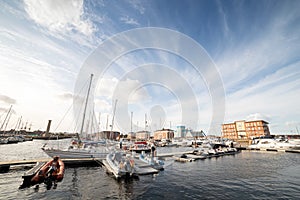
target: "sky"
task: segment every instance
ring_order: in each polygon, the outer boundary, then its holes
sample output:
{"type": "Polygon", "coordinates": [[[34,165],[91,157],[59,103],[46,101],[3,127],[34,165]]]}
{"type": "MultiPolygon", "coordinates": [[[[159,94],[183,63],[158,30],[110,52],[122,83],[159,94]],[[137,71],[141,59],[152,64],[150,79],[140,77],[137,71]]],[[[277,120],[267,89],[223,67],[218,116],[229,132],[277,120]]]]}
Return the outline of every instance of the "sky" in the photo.
{"type": "MultiPolygon", "coordinates": [[[[163,128],[175,128],[180,124],[194,130],[202,130],[208,134],[221,135],[221,123],[229,123],[240,120],[266,120],[269,124],[271,134],[300,134],[300,11],[300,2],[296,0],[244,1],[188,0],[184,1],[176,0],[123,0],[85,0],[40,0],[2,0],[0,6],[0,127],[7,130],[18,127],[18,121],[22,115],[21,126],[36,130],[46,130],[48,120],[52,120],[51,132],[74,132],[80,129],[91,73],[95,74],[92,81],[85,118],[85,125],[94,122],[90,131],[112,129],[119,130],[123,133],[142,130],[154,131],[163,128]],[[12,113],[6,118],[9,107],[12,106],[12,113]]],[[[88,132],[88,127],[83,128],[88,132]]]]}

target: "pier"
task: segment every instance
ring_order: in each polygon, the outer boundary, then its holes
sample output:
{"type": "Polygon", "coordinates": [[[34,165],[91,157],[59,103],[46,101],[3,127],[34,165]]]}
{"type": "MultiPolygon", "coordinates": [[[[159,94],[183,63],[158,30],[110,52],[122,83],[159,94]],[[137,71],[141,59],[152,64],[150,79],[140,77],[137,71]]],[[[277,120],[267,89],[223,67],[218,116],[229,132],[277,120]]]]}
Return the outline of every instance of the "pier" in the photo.
{"type": "MultiPolygon", "coordinates": [[[[15,167],[18,166],[23,167],[27,166],[28,167],[29,165],[33,166],[38,163],[43,163],[47,162],[52,158],[44,158],[40,159],[29,160],[9,161],[1,161],[0,164],[0,173],[5,173],[9,171],[11,167],[15,167]]],[[[101,160],[93,158],[77,158],[75,159],[62,159],[66,167],[77,167],[94,166],[98,166],[103,165],[101,160]]]]}
{"type": "Polygon", "coordinates": [[[263,151],[268,151],[279,152],[294,153],[300,153],[300,150],[297,150],[283,149],[267,148],[245,148],[242,150],[248,150],[252,151],[250,150],[263,151]]]}

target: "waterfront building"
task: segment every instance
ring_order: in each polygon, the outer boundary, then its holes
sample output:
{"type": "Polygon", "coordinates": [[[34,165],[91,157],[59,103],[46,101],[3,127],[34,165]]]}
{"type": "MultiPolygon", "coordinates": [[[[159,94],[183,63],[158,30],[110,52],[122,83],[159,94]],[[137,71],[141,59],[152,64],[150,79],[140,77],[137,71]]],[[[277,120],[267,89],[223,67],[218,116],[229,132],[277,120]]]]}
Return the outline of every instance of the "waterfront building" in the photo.
{"type": "Polygon", "coordinates": [[[130,140],[135,140],[136,138],[136,134],[133,132],[129,132],[127,135],[127,139],[130,140]]]}
{"type": "Polygon", "coordinates": [[[136,139],[137,140],[148,140],[150,137],[150,132],[148,131],[138,131],[138,133],[137,131],[135,135],[136,139]]]}
{"type": "Polygon", "coordinates": [[[158,140],[160,141],[164,139],[165,140],[172,140],[174,137],[174,131],[170,129],[161,129],[163,130],[158,130],[154,132],[154,140],[158,140]]]}
{"type": "Polygon", "coordinates": [[[222,136],[223,138],[234,139],[251,139],[255,137],[265,136],[269,136],[270,134],[268,125],[269,123],[263,120],[259,120],[249,121],[242,120],[240,121],[236,121],[232,123],[224,124],[222,124],[222,136]]]}
{"type": "Polygon", "coordinates": [[[194,138],[202,138],[206,137],[206,135],[203,131],[203,130],[199,131],[192,131],[191,133],[194,138]]]}
{"type": "Polygon", "coordinates": [[[180,125],[180,126],[175,127],[177,128],[176,134],[176,137],[182,138],[186,136],[186,130],[185,126],[180,125]]]}

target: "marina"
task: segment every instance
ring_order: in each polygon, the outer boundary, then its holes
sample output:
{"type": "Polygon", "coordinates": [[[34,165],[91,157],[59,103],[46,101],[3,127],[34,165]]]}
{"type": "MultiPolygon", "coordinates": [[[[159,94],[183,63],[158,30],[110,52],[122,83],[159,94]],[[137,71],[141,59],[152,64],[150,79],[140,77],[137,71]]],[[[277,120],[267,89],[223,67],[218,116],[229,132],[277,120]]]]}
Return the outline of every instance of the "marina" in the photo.
{"type": "Polygon", "coordinates": [[[0,1],[0,62],[0,200],[88,200],[93,199],[156,200],[196,199],[253,200],[300,200],[300,109],[299,105],[300,91],[300,0],[277,0],[253,1],[248,0],[164,1],[127,0],[123,1],[95,0],[40,1],[34,0],[0,1]]]}
{"type": "MultiPolygon", "coordinates": [[[[7,162],[2,161],[1,164],[13,164],[10,171],[0,174],[0,196],[7,196],[9,200],[18,198],[27,199],[37,198],[42,199],[56,198],[63,199],[77,199],[96,198],[100,196],[104,198],[138,199],[141,198],[151,199],[154,195],[157,199],[174,198],[181,198],[196,199],[209,197],[212,198],[235,199],[240,198],[253,198],[276,199],[283,196],[289,199],[295,199],[299,194],[299,164],[300,166],[299,154],[268,151],[243,150],[238,153],[233,155],[213,157],[207,159],[184,163],[174,162],[172,155],[180,155],[183,153],[193,154],[192,148],[174,147],[158,147],[158,155],[162,155],[165,160],[164,171],[146,173],[149,166],[136,159],[135,164],[144,170],[145,175],[140,174],[137,178],[115,180],[115,178],[109,175],[106,167],[102,165],[102,161],[94,158],[64,159],[65,167],[65,173],[63,181],[59,183],[54,192],[47,192],[47,188],[40,186],[38,191],[33,187],[17,190],[22,183],[22,176],[30,174],[30,168],[34,167],[36,162],[47,162],[51,158],[46,156],[44,152],[38,147],[42,146],[42,141],[36,140],[18,144],[3,145],[0,147],[2,151],[18,148],[22,149],[22,153],[18,153],[20,157],[27,159],[16,162],[10,161],[9,157],[0,157],[7,162]],[[34,155],[35,159],[31,159],[27,152],[34,146],[35,150],[31,155],[34,155]],[[31,166],[23,167],[18,167],[27,164],[31,166]],[[278,180],[282,180],[279,184],[278,180]]],[[[49,141],[49,146],[56,145],[55,141],[49,141]]],[[[61,139],[61,145],[68,142],[61,139]]]]}

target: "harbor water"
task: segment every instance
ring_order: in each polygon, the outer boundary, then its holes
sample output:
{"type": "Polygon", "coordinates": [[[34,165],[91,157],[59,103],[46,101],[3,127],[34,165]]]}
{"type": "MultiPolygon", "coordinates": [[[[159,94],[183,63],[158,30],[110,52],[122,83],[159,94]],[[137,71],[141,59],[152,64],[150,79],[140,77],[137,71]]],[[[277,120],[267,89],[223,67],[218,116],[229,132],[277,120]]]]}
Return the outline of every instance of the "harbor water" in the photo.
{"type": "MultiPolygon", "coordinates": [[[[292,153],[275,152],[253,151],[243,151],[235,155],[226,156],[185,163],[171,162],[167,162],[165,170],[155,175],[140,176],[139,178],[130,180],[115,180],[112,176],[107,174],[104,168],[100,167],[92,167],[66,168],[64,180],[59,183],[56,189],[48,190],[42,185],[37,189],[33,187],[20,190],[18,188],[22,181],[22,176],[27,169],[14,169],[7,173],[0,174],[0,199],[156,199],[270,199],[299,199],[300,195],[300,154],[292,153]]],[[[43,158],[47,157],[41,149],[44,143],[54,147],[66,145],[70,140],[51,141],[36,140],[16,144],[0,145],[0,160],[18,160],[38,158],[43,158]]],[[[158,148],[158,152],[169,152],[181,150],[180,148],[170,147],[158,148]]]]}

